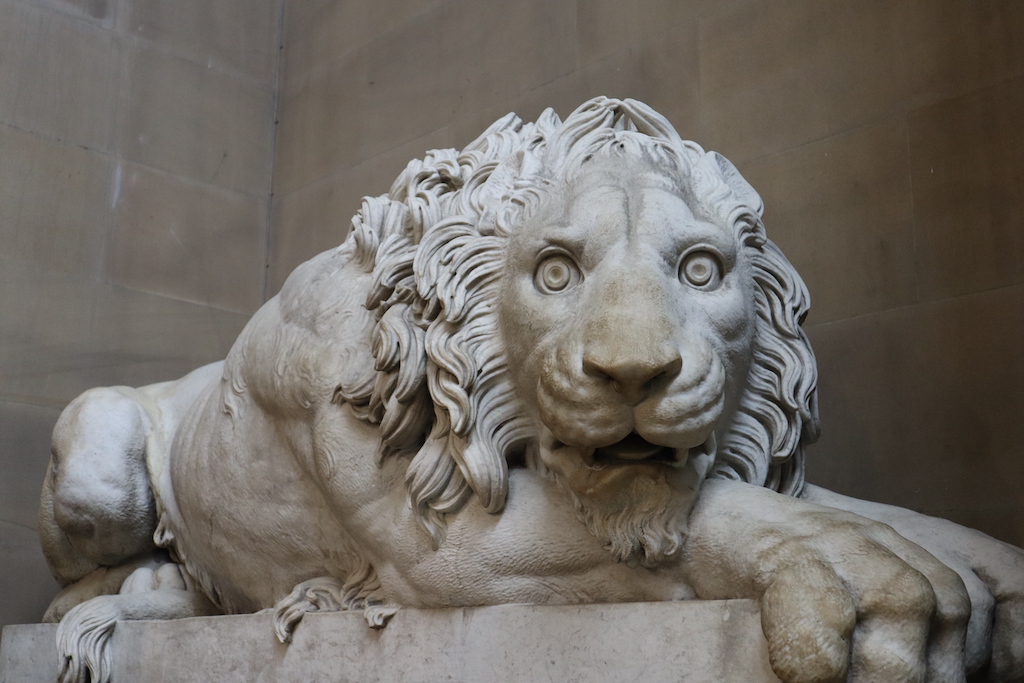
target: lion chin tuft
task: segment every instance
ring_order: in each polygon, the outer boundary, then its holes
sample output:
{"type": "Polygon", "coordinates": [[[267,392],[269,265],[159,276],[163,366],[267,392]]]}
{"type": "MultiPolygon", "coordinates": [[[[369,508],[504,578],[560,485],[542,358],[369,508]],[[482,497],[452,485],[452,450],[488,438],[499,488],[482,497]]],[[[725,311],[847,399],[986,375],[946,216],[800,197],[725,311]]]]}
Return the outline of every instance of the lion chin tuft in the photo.
{"type": "Polygon", "coordinates": [[[716,456],[717,438],[713,431],[702,444],[689,449],[675,449],[651,444],[634,432],[619,442],[599,448],[575,448],[559,443],[548,432],[542,440],[541,459],[546,465],[539,469],[555,482],[572,500],[577,517],[615,559],[628,565],[652,568],[669,564],[676,560],[687,535],[687,521],[700,487],[716,456]]]}
{"type": "Polygon", "coordinates": [[[627,488],[613,498],[600,499],[581,495],[568,484],[565,478],[556,474],[554,478],[573,502],[577,517],[595,537],[599,539],[615,560],[631,566],[638,565],[649,568],[670,564],[678,555],[686,538],[688,516],[696,497],[696,491],[680,492],[650,477],[635,477],[627,488]]]}

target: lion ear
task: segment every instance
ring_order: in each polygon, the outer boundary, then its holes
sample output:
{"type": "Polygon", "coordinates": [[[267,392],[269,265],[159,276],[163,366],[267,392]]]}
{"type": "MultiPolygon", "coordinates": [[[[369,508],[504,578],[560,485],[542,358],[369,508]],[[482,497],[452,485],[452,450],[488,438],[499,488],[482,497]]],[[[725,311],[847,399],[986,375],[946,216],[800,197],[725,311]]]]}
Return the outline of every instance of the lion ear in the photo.
{"type": "Polygon", "coordinates": [[[704,161],[709,161],[715,165],[722,177],[740,202],[748,206],[756,212],[758,216],[763,216],[764,206],[762,199],[756,191],[742,176],[738,170],[728,159],[716,152],[709,152],[704,157],[704,161]]]}

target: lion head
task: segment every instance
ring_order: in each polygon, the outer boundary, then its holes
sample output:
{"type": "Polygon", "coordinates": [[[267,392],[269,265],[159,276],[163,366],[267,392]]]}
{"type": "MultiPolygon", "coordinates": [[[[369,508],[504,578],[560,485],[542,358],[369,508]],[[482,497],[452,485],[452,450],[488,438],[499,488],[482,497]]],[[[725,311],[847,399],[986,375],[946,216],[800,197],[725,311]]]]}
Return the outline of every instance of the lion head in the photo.
{"type": "Polygon", "coordinates": [[[437,546],[443,541],[446,515],[457,512],[473,494],[489,512],[501,512],[508,494],[509,465],[537,468],[555,479],[571,495],[580,518],[618,559],[654,565],[677,553],[684,537],[687,516],[705,477],[733,478],[795,495],[803,489],[803,446],[817,437],[816,372],[813,354],[800,325],[810,306],[806,288],[788,261],[765,235],[760,198],[726,159],[680,138],[669,122],[641,102],[600,98],[584,103],[563,122],[549,109],[534,124],[506,115],[461,152],[440,149],[410,163],[385,196],[365,199],[345,248],[374,277],[365,305],[378,316],[373,338],[374,371],[339,389],[339,397],[382,430],[382,457],[410,457],[406,478],[410,501],[437,546]]]}

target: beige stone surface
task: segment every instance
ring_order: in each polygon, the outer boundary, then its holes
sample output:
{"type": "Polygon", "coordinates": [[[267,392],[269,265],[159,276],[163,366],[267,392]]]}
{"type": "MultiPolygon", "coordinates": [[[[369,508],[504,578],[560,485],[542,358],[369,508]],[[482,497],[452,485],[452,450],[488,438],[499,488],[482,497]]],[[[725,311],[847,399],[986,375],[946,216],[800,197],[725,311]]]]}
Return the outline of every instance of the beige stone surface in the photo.
{"type": "Polygon", "coordinates": [[[959,95],[1024,74],[1024,45],[1018,38],[1024,19],[1024,5],[1018,2],[1003,0],[915,0],[900,3],[897,27],[901,39],[898,57],[909,75],[907,91],[910,100],[924,104],[959,95]]]}
{"type": "Polygon", "coordinates": [[[27,529],[35,529],[40,488],[49,458],[50,444],[49,434],[59,414],[59,410],[36,405],[0,400],[0,470],[4,475],[0,480],[0,520],[19,525],[27,529]]]}
{"type": "Polygon", "coordinates": [[[14,0],[26,4],[32,4],[44,6],[68,15],[108,28],[112,27],[121,4],[120,0],[14,0]]]}
{"type": "Polygon", "coordinates": [[[444,0],[394,0],[386,4],[370,2],[335,2],[331,0],[308,0],[301,2],[285,3],[285,22],[288,41],[282,56],[282,92],[291,93],[307,84],[311,76],[318,75],[325,64],[334,60],[344,53],[355,50],[404,22],[417,20],[420,15],[441,5],[444,0]]]}
{"type": "MultiPolygon", "coordinates": [[[[399,94],[390,93],[384,88],[378,89],[372,102],[382,105],[396,96],[401,103],[417,102],[422,92],[410,79],[415,77],[430,78],[424,67],[436,67],[440,73],[439,90],[428,93],[456,117],[541,85],[573,70],[577,53],[575,3],[540,0],[516,0],[491,6],[471,0],[452,0],[434,15],[427,15],[450,35],[462,36],[460,40],[441,40],[441,62],[424,64],[421,56],[413,50],[402,53],[404,60],[385,68],[383,61],[376,62],[379,85],[397,87],[399,94]]],[[[427,24],[420,20],[392,36],[417,41],[416,27],[426,28],[427,24]]],[[[385,56],[384,44],[379,42],[372,46],[371,56],[385,56]]],[[[404,113],[395,123],[401,128],[412,124],[411,117],[404,113]]]]}
{"type": "Polygon", "coordinates": [[[336,58],[318,63],[294,90],[284,85],[275,171],[275,194],[280,196],[430,133],[460,118],[548,82],[572,70],[575,62],[574,3],[527,0],[492,5],[465,0],[453,0],[433,7],[388,30],[386,40],[375,40],[355,50],[339,49],[336,58]]]}
{"type": "Polygon", "coordinates": [[[212,67],[146,47],[130,50],[126,57],[127,76],[123,92],[124,104],[118,131],[119,150],[126,160],[154,167],[209,184],[263,198],[268,191],[270,178],[271,146],[275,100],[273,88],[212,67]]]}
{"type": "Polygon", "coordinates": [[[913,213],[905,121],[899,116],[744,165],[742,170],[761,195],[766,205],[765,220],[769,233],[805,279],[813,300],[810,323],[841,319],[915,303],[917,299],[913,213]]]}
{"type": "Polygon", "coordinates": [[[697,129],[699,106],[698,52],[696,48],[697,22],[689,22],[677,26],[640,44],[619,50],[602,59],[538,87],[456,120],[451,126],[453,146],[463,146],[474,139],[495,120],[509,112],[514,112],[525,120],[535,120],[546,108],[551,107],[562,117],[568,116],[579,104],[587,99],[611,92],[641,100],[663,111],[685,136],[697,129]]]}
{"type": "Polygon", "coordinates": [[[739,163],[825,137],[916,106],[1019,74],[1023,64],[1020,43],[1011,37],[1024,21],[1018,2],[931,2],[927,0],[873,4],[870,9],[837,0],[803,0],[789,3],[751,2],[731,3],[702,22],[701,73],[703,103],[701,138],[739,163]]]}
{"type": "Polygon", "coordinates": [[[57,660],[54,645],[56,634],[56,626],[51,624],[26,623],[15,626],[5,627],[0,635],[0,682],[5,683],[30,683],[34,681],[45,681],[49,683],[57,679],[58,671],[57,660]]]}
{"type": "Polygon", "coordinates": [[[915,227],[921,295],[927,301],[1024,282],[1024,126],[1024,79],[1015,79],[913,111],[909,118],[909,149],[911,158],[915,227]]]}
{"type": "MultiPolygon", "coordinates": [[[[638,603],[555,607],[521,605],[475,608],[400,611],[385,629],[373,632],[358,613],[311,614],[305,617],[289,647],[274,639],[271,614],[196,618],[167,622],[123,622],[116,625],[113,646],[113,680],[208,681],[237,682],[294,680],[371,681],[668,681],[692,683],[721,683],[727,681],[766,683],[778,681],[770,670],[756,606],[749,601],[638,603]]],[[[0,683],[48,683],[55,678],[54,625],[6,626],[0,648],[0,683]]]]}
{"type": "Polygon", "coordinates": [[[59,589],[44,559],[36,529],[36,520],[39,496],[50,449],[49,433],[59,414],[57,409],[24,403],[0,400],[0,482],[0,554],[3,569],[0,573],[0,624],[39,621],[50,600],[59,589]]]}
{"type": "Polygon", "coordinates": [[[123,4],[123,22],[126,33],[152,42],[206,66],[216,66],[239,72],[266,86],[275,87],[277,79],[276,48],[281,11],[281,0],[250,0],[244,3],[233,0],[180,0],[172,4],[155,0],[132,0],[123,4]]]}
{"type": "Polygon", "coordinates": [[[0,394],[9,400],[24,401],[60,408],[85,389],[104,384],[138,385],[178,377],[197,366],[222,358],[249,316],[89,280],[40,271],[11,261],[0,261],[0,308],[5,318],[0,330],[0,394]]]}
{"type": "Polygon", "coordinates": [[[819,361],[820,410],[824,428],[821,440],[808,451],[808,480],[859,497],[903,505],[974,526],[1016,545],[1024,544],[1024,516],[1021,512],[1021,482],[1024,477],[1024,459],[1020,456],[1024,435],[1024,391],[1024,355],[1024,287],[1016,286],[827,324],[811,326],[808,331],[819,361]]]}
{"type": "Polygon", "coordinates": [[[112,282],[131,288],[240,312],[253,312],[261,302],[263,280],[265,205],[258,199],[191,181],[135,164],[125,164],[121,174],[108,250],[107,273],[112,282]]]}
{"type": "Polygon", "coordinates": [[[37,7],[5,2],[0,5],[4,20],[0,22],[0,122],[68,143],[106,151],[110,150],[116,112],[120,46],[109,31],[37,7]]]}
{"type": "Polygon", "coordinates": [[[105,245],[110,224],[111,183],[116,162],[110,156],[74,145],[67,145],[0,123],[0,243],[7,258],[12,255],[43,268],[70,274],[96,276],[102,273],[105,245]]]}
{"type": "Polygon", "coordinates": [[[366,78],[366,59],[363,51],[355,50],[333,61],[304,87],[290,93],[283,93],[280,100],[274,164],[274,194],[279,198],[294,190],[321,179],[339,169],[356,163],[365,156],[360,151],[367,122],[364,117],[349,114],[363,111],[361,87],[366,78]],[[342,119],[346,125],[338,125],[342,119]]]}
{"type": "Polygon", "coordinates": [[[42,553],[38,536],[34,528],[29,528],[0,519],[0,556],[3,560],[3,571],[0,575],[0,624],[37,622],[41,619],[48,604],[60,589],[50,572],[42,553]]]}

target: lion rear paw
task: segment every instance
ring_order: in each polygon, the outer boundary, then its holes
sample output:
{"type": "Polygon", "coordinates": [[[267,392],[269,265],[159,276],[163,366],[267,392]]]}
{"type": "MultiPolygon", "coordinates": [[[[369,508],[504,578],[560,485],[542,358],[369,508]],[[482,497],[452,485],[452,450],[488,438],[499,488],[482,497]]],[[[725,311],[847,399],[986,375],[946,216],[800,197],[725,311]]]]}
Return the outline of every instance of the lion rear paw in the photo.
{"type": "Polygon", "coordinates": [[[278,602],[274,609],[274,629],[279,641],[286,644],[291,642],[295,628],[307,612],[332,612],[350,608],[346,600],[346,590],[342,582],[332,577],[319,577],[298,584],[287,597],[278,602]]]}
{"type": "Polygon", "coordinates": [[[110,641],[117,621],[121,615],[116,596],[100,596],[82,603],[70,610],[60,622],[57,633],[57,645],[59,660],[58,683],[109,683],[111,670],[110,641]]]}

